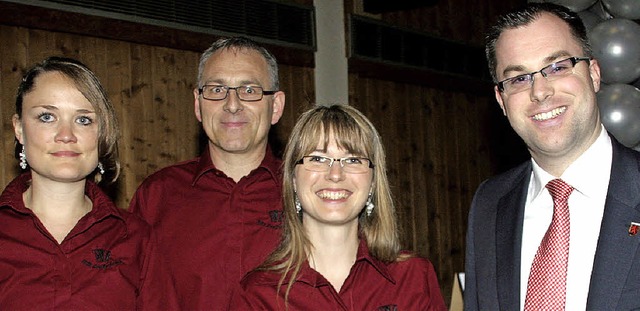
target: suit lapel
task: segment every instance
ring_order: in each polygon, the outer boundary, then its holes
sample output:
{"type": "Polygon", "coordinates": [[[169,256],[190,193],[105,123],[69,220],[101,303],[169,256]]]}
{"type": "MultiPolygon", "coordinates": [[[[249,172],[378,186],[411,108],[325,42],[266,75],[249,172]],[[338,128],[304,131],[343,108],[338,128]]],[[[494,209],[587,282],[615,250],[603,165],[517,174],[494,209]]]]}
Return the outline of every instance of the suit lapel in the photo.
{"type": "Polygon", "coordinates": [[[587,304],[587,310],[613,310],[622,294],[624,284],[634,261],[639,259],[634,257],[640,244],[640,236],[629,236],[628,231],[631,222],[640,222],[640,176],[638,156],[630,150],[624,147],[612,138],[613,144],[613,160],[610,180],[600,232],[597,249],[595,256],[587,304]]]}
{"type": "Polygon", "coordinates": [[[501,310],[515,310],[519,309],[520,281],[520,262],[522,235],[522,228],[527,191],[530,179],[531,169],[531,163],[529,162],[520,173],[520,175],[513,184],[513,188],[501,198],[498,204],[496,219],[496,258],[497,288],[499,304],[501,310]]]}

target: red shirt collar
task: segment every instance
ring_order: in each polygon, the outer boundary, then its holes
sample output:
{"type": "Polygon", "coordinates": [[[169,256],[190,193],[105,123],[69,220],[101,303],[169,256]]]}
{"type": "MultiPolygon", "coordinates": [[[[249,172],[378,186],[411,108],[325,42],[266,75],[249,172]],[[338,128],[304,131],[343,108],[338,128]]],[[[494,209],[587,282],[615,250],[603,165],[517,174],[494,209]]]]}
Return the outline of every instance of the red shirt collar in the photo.
{"type": "MultiPolygon", "coordinates": [[[[267,144],[265,155],[261,163],[258,168],[254,169],[254,171],[258,169],[265,169],[272,177],[275,181],[280,182],[279,177],[281,175],[282,167],[282,161],[275,156],[272,151],[271,147],[267,144]]],[[[210,152],[207,146],[204,151],[199,157],[196,172],[192,181],[192,185],[195,185],[202,176],[209,171],[213,171],[217,174],[221,174],[223,176],[227,176],[223,171],[218,170],[212,162],[210,152]]]]}
{"type": "MultiPolygon", "coordinates": [[[[371,265],[376,271],[390,282],[394,284],[397,283],[391,275],[387,266],[385,263],[371,256],[367,244],[363,238],[361,238],[359,244],[356,261],[355,261],[354,265],[365,264],[371,265]]],[[[319,273],[310,267],[307,260],[305,261],[302,266],[296,281],[299,282],[305,283],[313,287],[318,287],[330,285],[330,283],[319,273]]],[[[280,279],[281,275],[272,271],[265,271],[265,273],[261,273],[260,277],[256,282],[267,285],[277,285],[280,279]]],[[[285,279],[284,285],[289,284],[288,279],[285,279]]]]}
{"type": "MultiPolygon", "coordinates": [[[[25,207],[22,195],[29,187],[31,179],[31,173],[29,171],[21,174],[9,183],[0,197],[0,206],[5,206],[9,207],[17,212],[24,214],[34,214],[31,210],[25,207]]],[[[86,180],[85,193],[91,200],[93,204],[93,208],[89,215],[94,222],[110,216],[116,217],[124,221],[120,210],[115,206],[110,198],[101,190],[99,186],[92,181],[86,180]]]]}

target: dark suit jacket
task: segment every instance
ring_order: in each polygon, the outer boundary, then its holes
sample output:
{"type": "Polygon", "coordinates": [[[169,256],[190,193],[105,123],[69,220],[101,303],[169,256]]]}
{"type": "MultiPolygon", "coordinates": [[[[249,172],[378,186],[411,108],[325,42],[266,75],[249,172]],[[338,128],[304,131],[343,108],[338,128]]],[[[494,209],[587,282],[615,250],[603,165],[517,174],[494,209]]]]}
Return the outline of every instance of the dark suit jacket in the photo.
{"type": "MultiPolygon", "coordinates": [[[[522,237],[522,229],[524,210],[532,166],[531,161],[527,162],[480,185],[475,195],[469,215],[466,250],[464,310],[518,310],[520,303],[520,260],[522,237]]],[[[587,310],[640,310],[640,233],[631,236],[628,232],[631,222],[640,222],[640,154],[620,144],[612,136],[613,148],[613,159],[610,181],[594,263],[587,302],[587,310]]]]}

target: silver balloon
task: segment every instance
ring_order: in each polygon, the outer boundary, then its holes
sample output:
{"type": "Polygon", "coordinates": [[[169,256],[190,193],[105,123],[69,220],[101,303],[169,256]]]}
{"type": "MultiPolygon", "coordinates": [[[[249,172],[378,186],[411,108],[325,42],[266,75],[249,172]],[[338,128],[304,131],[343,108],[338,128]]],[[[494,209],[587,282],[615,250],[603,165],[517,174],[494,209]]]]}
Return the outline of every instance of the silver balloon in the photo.
{"type": "Polygon", "coordinates": [[[595,58],[599,61],[602,80],[606,83],[612,84],[617,83],[629,83],[640,77],[640,25],[630,20],[617,18],[613,18],[602,22],[592,29],[589,35],[595,58]]]}
{"type": "Polygon", "coordinates": [[[598,2],[587,10],[597,15],[603,20],[605,20],[613,18],[613,17],[604,7],[604,6],[601,1],[598,1],[598,2]]]}
{"type": "Polygon", "coordinates": [[[619,141],[626,146],[633,147],[640,143],[640,90],[631,85],[625,84],[614,84],[610,85],[602,85],[600,90],[597,94],[598,104],[602,122],[607,130],[619,141]]]}
{"type": "Polygon", "coordinates": [[[577,13],[583,22],[588,33],[590,33],[593,28],[603,21],[603,19],[601,18],[596,14],[592,12],[588,11],[582,11],[577,13]]]}
{"type": "Polygon", "coordinates": [[[640,19],[640,0],[602,0],[602,4],[603,4],[607,11],[615,17],[619,18],[623,18],[635,20],[636,19],[640,19]]]}
{"type": "Polygon", "coordinates": [[[546,0],[545,2],[558,4],[566,7],[575,12],[579,12],[584,10],[592,6],[597,0],[546,0]]]}

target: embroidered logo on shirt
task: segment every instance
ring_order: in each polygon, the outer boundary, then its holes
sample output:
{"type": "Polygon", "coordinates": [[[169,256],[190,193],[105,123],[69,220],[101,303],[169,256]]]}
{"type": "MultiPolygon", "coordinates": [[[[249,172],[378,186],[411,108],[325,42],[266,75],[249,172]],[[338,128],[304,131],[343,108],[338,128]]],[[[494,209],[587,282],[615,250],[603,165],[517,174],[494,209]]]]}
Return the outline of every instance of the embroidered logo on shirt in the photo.
{"type": "Polygon", "coordinates": [[[386,305],[378,307],[377,311],[398,311],[397,305],[393,304],[389,305],[386,305]]]}
{"type": "Polygon", "coordinates": [[[258,220],[257,223],[262,226],[274,229],[278,229],[282,228],[282,223],[284,216],[284,214],[282,210],[271,210],[273,211],[268,211],[269,220],[269,224],[261,219],[258,220]]]}
{"type": "Polygon", "coordinates": [[[83,260],[82,263],[87,266],[91,268],[98,269],[107,269],[118,265],[125,264],[121,259],[117,259],[111,258],[111,251],[103,249],[95,249],[92,251],[95,258],[95,264],[88,260],[83,260]]]}

